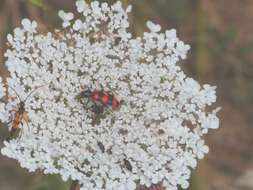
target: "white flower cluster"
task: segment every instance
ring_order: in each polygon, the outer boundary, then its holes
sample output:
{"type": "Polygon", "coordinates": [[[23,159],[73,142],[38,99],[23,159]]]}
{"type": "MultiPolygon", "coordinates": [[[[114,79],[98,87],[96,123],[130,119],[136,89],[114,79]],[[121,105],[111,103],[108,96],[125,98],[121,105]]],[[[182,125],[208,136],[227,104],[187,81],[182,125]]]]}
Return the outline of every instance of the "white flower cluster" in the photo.
{"type": "MultiPolygon", "coordinates": [[[[22,130],[22,136],[4,142],[5,146],[1,151],[2,154],[19,161],[21,166],[26,168],[31,172],[41,168],[46,174],[60,174],[64,180],[70,178],[79,182],[82,190],[134,190],[139,184],[148,186],[161,182],[166,189],[175,190],[180,186],[187,189],[191,170],[197,166],[197,159],[201,159],[208,152],[208,148],[204,143],[203,134],[207,133],[209,128],[216,129],[220,123],[216,115],[217,110],[207,112],[207,107],[216,101],[215,88],[208,85],[200,86],[195,80],[187,77],[176,63],[180,58],[184,59],[190,47],[178,39],[174,29],[160,32],[161,27],[149,21],[147,23],[150,32],[145,32],[143,37],[133,38],[127,30],[129,26],[127,13],[131,11],[131,6],[124,10],[120,2],[110,6],[106,3],[93,2],[88,4],[82,0],[77,0],[76,5],[79,16],[62,11],[58,14],[62,19],[64,28],[53,33],[41,34],[36,32],[37,23],[24,18],[21,28],[16,28],[13,35],[9,34],[7,38],[11,47],[5,52],[6,63],[10,76],[6,81],[8,102],[0,104],[0,119],[4,122],[13,119],[9,113],[13,108],[17,108],[20,101],[25,101],[25,109],[29,118],[29,125],[18,125],[22,130]],[[96,116],[76,96],[86,89],[112,91],[117,99],[122,102],[117,110],[106,111],[103,115],[96,116]]],[[[1,80],[0,93],[1,97],[6,94],[1,80]]]]}

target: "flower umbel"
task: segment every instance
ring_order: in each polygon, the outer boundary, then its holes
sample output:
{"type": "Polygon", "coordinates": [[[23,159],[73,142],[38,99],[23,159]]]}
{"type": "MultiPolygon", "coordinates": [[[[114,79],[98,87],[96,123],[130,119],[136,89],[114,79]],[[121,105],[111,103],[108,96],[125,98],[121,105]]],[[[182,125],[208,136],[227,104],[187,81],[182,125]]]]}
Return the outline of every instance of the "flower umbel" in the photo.
{"type": "Polygon", "coordinates": [[[124,10],[120,2],[110,5],[93,1],[90,5],[81,0],[77,0],[76,5],[79,16],[62,11],[58,12],[65,28],[53,33],[41,34],[36,31],[37,23],[26,19],[22,21],[22,28],[16,28],[13,35],[9,34],[7,38],[11,46],[5,53],[6,63],[10,76],[6,81],[5,87],[0,82],[0,99],[8,90],[8,102],[0,104],[0,118],[4,123],[11,119],[10,110],[17,106],[20,101],[16,94],[23,100],[27,97],[29,93],[40,86],[45,86],[37,90],[25,101],[25,107],[29,120],[29,127],[20,125],[22,132],[19,138],[15,138],[5,143],[5,147],[1,149],[2,154],[19,161],[20,165],[32,172],[39,168],[45,173],[60,174],[64,180],[70,178],[79,182],[82,190],[134,190],[139,185],[148,187],[152,184],[158,184],[169,190],[177,189],[178,185],[185,189],[189,186],[190,169],[196,167],[197,159],[201,159],[208,151],[208,147],[204,144],[203,136],[209,129],[218,127],[218,120],[215,110],[210,112],[206,108],[216,101],[215,88],[208,85],[201,86],[193,79],[187,77],[176,63],[181,59],[185,59],[190,47],[178,39],[174,29],[161,32],[161,27],[149,21],[147,23],[150,32],[145,32],[143,37],[133,38],[128,31],[129,26],[127,13],[131,11],[131,6],[124,10]],[[75,98],[85,89],[111,91],[121,102],[119,109],[105,112],[98,116],[91,112],[84,103],[75,98]],[[9,88],[14,88],[16,92],[9,88]]]}

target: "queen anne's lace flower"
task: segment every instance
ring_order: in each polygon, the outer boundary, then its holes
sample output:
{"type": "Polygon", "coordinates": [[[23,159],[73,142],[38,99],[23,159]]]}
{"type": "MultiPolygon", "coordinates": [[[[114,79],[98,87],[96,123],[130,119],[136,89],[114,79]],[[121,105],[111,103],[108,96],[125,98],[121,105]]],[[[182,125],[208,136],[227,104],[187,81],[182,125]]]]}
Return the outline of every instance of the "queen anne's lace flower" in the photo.
{"type": "Polygon", "coordinates": [[[67,13],[62,10],[61,10],[58,12],[58,16],[63,20],[63,24],[62,24],[64,28],[68,27],[70,24],[70,22],[74,17],[73,13],[67,13]]]}
{"type": "Polygon", "coordinates": [[[23,19],[22,22],[23,27],[25,31],[31,32],[33,32],[31,33],[36,32],[37,25],[36,21],[32,21],[32,22],[28,19],[23,19]]]}
{"type": "MultiPolygon", "coordinates": [[[[4,142],[5,146],[0,152],[5,155],[19,161],[21,166],[33,171],[40,169],[47,173],[60,174],[65,181],[69,178],[79,181],[82,190],[98,189],[117,190],[134,190],[138,184],[147,186],[161,182],[166,189],[170,190],[177,189],[178,185],[187,188],[190,175],[190,169],[196,167],[197,159],[201,158],[209,151],[202,138],[203,134],[208,132],[208,128],[218,128],[218,121],[215,111],[208,112],[205,108],[216,101],[215,88],[205,84],[203,88],[193,79],[187,77],[176,63],[180,58],[184,59],[190,47],[177,38],[175,29],[160,32],[161,27],[149,21],[147,25],[151,32],[145,32],[143,37],[133,38],[127,30],[129,26],[127,14],[131,9],[123,10],[120,2],[110,6],[105,3],[94,1],[90,4],[78,0],[76,4],[80,17],[74,19],[74,14],[60,11],[59,15],[63,21],[64,30],[58,30],[54,33],[40,34],[36,32],[36,22],[26,19],[22,21],[23,28],[16,28],[13,35],[9,34],[7,38],[11,46],[5,53],[7,66],[10,76],[7,80],[8,100],[5,104],[1,103],[0,118],[3,122],[13,119],[8,112],[19,104],[20,100],[11,88],[15,89],[21,100],[26,99],[25,106],[29,119],[29,128],[24,124],[21,137],[4,142]],[[77,99],[77,95],[86,88],[113,91],[116,98],[122,102],[120,108],[96,117],[90,110],[77,99]],[[34,91],[27,99],[28,93],[34,91]]],[[[0,98],[5,95],[5,91],[0,80],[0,98]]]]}

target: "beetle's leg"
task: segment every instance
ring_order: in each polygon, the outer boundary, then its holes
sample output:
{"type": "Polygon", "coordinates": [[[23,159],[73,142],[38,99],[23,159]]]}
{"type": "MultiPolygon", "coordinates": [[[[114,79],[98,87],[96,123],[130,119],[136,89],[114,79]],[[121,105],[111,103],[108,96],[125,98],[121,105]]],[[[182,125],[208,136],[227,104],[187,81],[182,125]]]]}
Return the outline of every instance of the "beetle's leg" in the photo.
{"type": "Polygon", "coordinates": [[[107,104],[103,104],[107,109],[106,110],[110,112],[112,115],[113,112],[111,108],[111,106],[110,108],[107,104]]]}
{"type": "Polygon", "coordinates": [[[12,122],[13,122],[13,118],[14,120],[13,116],[12,114],[10,120],[5,124],[8,125],[12,122]]]}
{"type": "Polygon", "coordinates": [[[84,108],[87,109],[92,112],[92,109],[93,107],[96,103],[91,102],[93,101],[87,100],[85,104],[84,103],[84,108]]]}
{"type": "Polygon", "coordinates": [[[12,118],[5,124],[8,125],[13,121],[13,118],[12,118]]]}
{"type": "Polygon", "coordinates": [[[19,111],[17,109],[13,109],[8,112],[12,113],[15,112],[15,113],[19,111]]]}
{"type": "Polygon", "coordinates": [[[28,117],[27,112],[24,112],[23,116],[21,117],[23,118],[25,122],[28,127],[29,131],[30,130],[29,123],[28,119],[29,121],[28,117]]]}
{"type": "Polygon", "coordinates": [[[109,94],[118,96],[118,94],[114,92],[116,91],[112,90],[112,88],[111,87],[107,87],[110,91],[111,93],[109,94]]]}
{"type": "Polygon", "coordinates": [[[19,111],[15,109],[13,109],[8,112],[11,113],[11,117],[10,121],[7,122],[7,126],[8,125],[12,122],[14,118],[12,117],[14,117],[12,113],[16,113],[15,114],[19,111]]]}
{"type": "Polygon", "coordinates": [[[23,134],[23,123],[22,120],[20,124],[22,125],[22,127],[17,128],[19,129],[18,139],[19,138],[20,139],[23,134]]]}

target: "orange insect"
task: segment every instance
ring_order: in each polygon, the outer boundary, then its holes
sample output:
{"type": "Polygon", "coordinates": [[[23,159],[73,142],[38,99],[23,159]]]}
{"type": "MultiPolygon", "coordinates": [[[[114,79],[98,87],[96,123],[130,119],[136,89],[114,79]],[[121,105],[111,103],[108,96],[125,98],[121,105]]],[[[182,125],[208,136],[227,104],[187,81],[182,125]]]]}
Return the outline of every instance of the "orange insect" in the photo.
{"type": "Polygon", "coordinates": [[[36,91],[37,89],[43,87],[41,86],[40,86],[36,88],[28,94],[25,100],[21,100],[20,96],[19,96],[15,90],[15,89],[10,86],[9,86],[15,93],[20,101],[17,107],[17,108],[11,110],[10,112],[11,114],[14,113],[13,116],[13,118],[7,123],[12,123],[11,126],[10,137],[6,140],[8,140],[13,137],[15,133],[19,127],[20,124],[24,125],[23,124],[23,120],[27,125],[29,127],[28,117],[27,113],[25,109],[25,104],[26,100],[30,97],[32,93],[36,91]]]}

